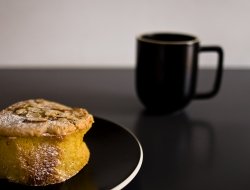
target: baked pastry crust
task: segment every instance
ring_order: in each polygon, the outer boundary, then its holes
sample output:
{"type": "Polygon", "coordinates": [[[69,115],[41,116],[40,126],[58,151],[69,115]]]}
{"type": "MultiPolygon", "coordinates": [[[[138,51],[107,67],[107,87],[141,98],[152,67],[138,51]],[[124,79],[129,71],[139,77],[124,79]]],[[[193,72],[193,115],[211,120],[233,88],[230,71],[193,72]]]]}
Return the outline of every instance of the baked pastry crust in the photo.
{"type": "Polygon", "coordinates": [[[42,99],[32,99],[30,100],[22,101],[14,104],[5,109],[0,112],[0,135],[3,136],[57,136],[63,136],[69,134],[78,130],[83,130],[87,132],[93,122],[93,116],[86,111],[88,110],[81,108],[73,108],[54,102],[42,99]]]}

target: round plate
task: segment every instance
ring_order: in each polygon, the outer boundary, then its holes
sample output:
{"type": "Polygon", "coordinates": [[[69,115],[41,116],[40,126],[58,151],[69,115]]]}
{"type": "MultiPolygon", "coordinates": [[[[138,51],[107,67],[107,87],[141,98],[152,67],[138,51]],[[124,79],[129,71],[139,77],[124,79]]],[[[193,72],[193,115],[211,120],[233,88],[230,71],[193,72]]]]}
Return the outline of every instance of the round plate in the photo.
{"type": "Polygon", "coordinates": [[[78,174],[63,183],[41,187],[31,187],[8,182],[7,180],[0,180],[0,187],[3,187],[11,189],[28,190],[34,189],[55,190],[80,190],[109,189],[118,190],[126,186],[137,174],[142,164],[143,156],[143,152],[140,144],[137,138],[130,132],[126,129],[114,123],[94,116],[95,122],[91,129],[85,136],[85,141],[89,148],[91,154],[89,162],[78,174]]]}

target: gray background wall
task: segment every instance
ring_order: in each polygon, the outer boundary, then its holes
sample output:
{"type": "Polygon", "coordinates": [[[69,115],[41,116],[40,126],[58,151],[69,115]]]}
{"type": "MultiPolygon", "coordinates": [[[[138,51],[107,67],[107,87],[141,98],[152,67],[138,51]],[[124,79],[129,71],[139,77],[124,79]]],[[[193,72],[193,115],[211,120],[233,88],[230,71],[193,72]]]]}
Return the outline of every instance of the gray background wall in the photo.
{"type": "MultiPolygon", "coordinates": [[[[203,44],[217,44],[222,46],[226,52],[225,61],[226,67],[241,68],[246,68],[250,67],[250,0],[150,0],[0,0],[0,67],[103,67],[126,67],[133,68],[135,65],[135,37],[139,34],[146,32],[159,31],[174,31],[191,33],[198,36],[203,44]]],[[[214,62],[212,56],[204,55],[202,59],[202,67],[212,67],[216,64],[211,64],[210,61],[214,62]]]]}

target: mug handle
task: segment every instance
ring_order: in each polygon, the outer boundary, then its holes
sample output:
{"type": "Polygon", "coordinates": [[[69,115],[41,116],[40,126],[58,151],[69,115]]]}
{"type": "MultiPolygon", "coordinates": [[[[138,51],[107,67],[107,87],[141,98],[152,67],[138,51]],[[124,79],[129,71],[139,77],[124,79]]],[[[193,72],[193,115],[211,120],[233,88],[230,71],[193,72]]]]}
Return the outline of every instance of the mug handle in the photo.
{"type": "Polygon", "coordinates": [[[223,51],[221,47],[217,46],[203,46],[205,47],[200,47],[199,52],[216,52],[218,55],[218,62],[217,67],[213,89],[209,92],[202,93],[198,93],[193,97],[196,99],[203,99],[210,98],[216,95],[218,92],[220,88],[222,79],[223,67],[223,51]]]}

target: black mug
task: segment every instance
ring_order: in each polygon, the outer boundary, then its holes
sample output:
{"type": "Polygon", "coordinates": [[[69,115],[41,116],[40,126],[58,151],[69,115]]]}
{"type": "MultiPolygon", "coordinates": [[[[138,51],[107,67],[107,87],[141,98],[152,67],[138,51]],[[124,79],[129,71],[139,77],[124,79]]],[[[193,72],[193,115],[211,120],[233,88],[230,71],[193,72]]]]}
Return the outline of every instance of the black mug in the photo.
{"type": "Polygon", "coordinates": [[[222,78],[223,66],[223,51],[221,47],[217,46],[200,46],[200,43],[197,37],[191,35],[176,33],[154,33],[150,34],[143,34],[137,38],[137,49],[136,72],[136,89],[138,97],[147,109],[154,112],[160,112],[171,113],[180,110],[186,106],[194,99],[203,99],[210,98],[216,95],[219,90],[222,78]],[[218,54],[218,63],[213,88],[210,92],[197,94],[196,91],[198,64],[198,54],[201,52],[214,52],[218,54]]]}

